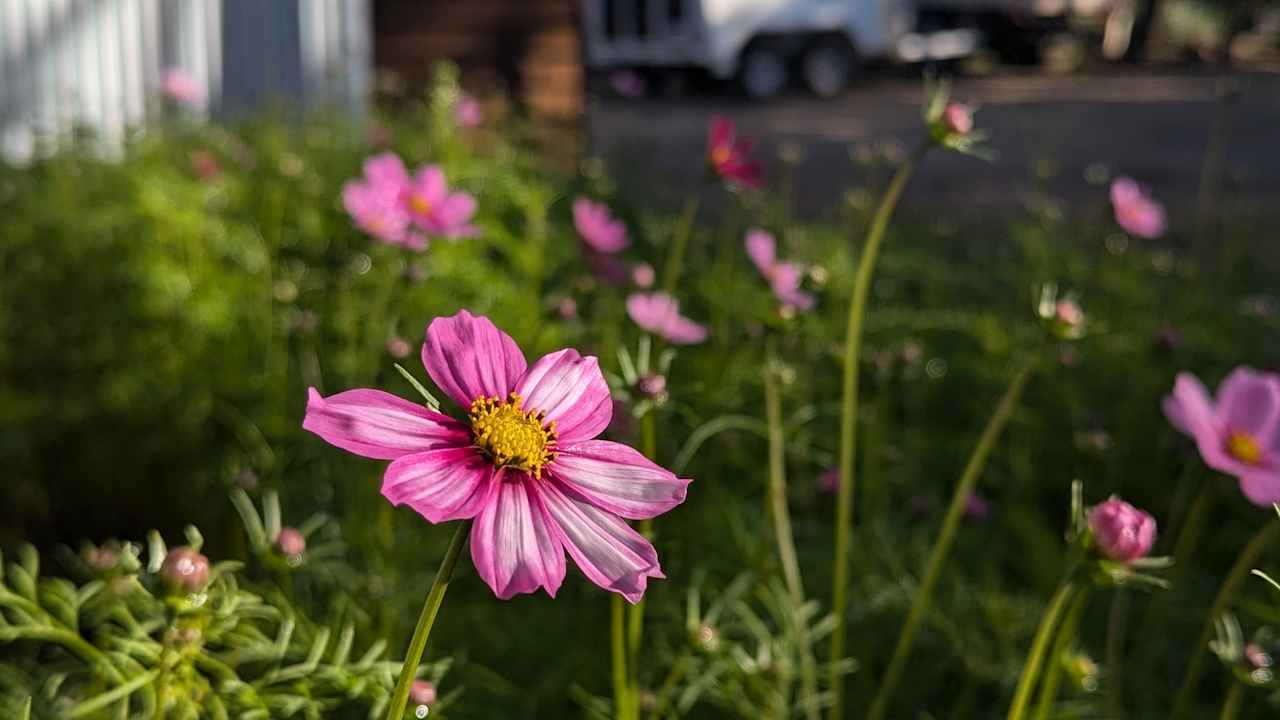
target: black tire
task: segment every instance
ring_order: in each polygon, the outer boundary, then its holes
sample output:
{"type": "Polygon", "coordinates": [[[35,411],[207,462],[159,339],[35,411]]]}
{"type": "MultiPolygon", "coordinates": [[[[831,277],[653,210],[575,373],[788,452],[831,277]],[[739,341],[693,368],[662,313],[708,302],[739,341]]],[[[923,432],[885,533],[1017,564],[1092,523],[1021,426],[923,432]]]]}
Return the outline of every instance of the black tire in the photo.
{"type": "Polygon", "coordinates": [[[738,70],[738,81],[744,93],[753,100],[766,100],[777,96],[786,88],[788,79],[788,59],[782,49],[773,43],[761,42],[753,42],[743,51],[738,70]]]}
{"type": "Polygon", "coordinates": [[[827,99],[837,96],[849,85],[856,72],[857,59],[853,47],[846,40],[835,38],[816,39],[805,51],[800,66],[802,79],[807,89],[817,97],[827,99]]]}

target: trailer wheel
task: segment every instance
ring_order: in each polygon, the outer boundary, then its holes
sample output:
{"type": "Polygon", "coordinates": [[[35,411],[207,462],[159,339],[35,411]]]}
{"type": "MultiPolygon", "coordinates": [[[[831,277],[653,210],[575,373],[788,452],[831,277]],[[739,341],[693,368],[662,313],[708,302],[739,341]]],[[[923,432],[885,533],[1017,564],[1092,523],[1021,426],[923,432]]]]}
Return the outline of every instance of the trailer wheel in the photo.
{"type": "Polygon", "coordinates": [[[803,56],[801,67],[802,77],[806,87],[817,97],[828,99],[836,96],[848,86],[854,74],[856,58],[854,51],[848,42],[842,39],[824,38],[816,41],[807,48],[803,56]]]}
{"type": "Polygon", "coordinates": [[[771,43],[757,41],[750,44],[742,55],[739,67],[739,81],[747,96],[755,100],[765,100],[778,96],[786,86],[788,75],[787,59],[782,50],[771,43]]]}

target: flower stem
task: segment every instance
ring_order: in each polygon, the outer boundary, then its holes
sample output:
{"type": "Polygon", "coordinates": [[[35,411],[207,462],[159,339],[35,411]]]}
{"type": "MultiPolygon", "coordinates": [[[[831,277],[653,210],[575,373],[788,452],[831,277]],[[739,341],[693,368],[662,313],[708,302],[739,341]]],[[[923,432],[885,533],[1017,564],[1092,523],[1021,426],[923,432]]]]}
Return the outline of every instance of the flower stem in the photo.
{"type": "Polygon", "coordinates": [[[1036,366],[1037,357],[1033,356],[1018,372],[1010,383],[983,431],[956,485],[938,538],[930,555],[924,574],[889,664],[867,715],[867,720],[879,720],[885,716],[897,685],[909,659],[919,627],[930,607],[932,594],[944,566],[974,487],[985,467],[987,459],[1016,407],[1022,393],[1036,366]]]}
{"type": "Polygon", "coordinates": [[[859,261],[849,306],[843,362],[841,419],[839,453],[839,471],[840,481],[837,498],[833,572],[833,611],[836,625],[831,635],[828,660],[830,664],[829,683],[833,695],[828,717],[832,720],[842,720],[844,687],[840,661],[844,655],[848,563],[854,494],[854,460],[856,445],[859,358],[864,315],[875,263],[891,216],[916,165],[931,145],[927,142],[919,147],[896,171],[877,209],[867,235],[859,261]]]}
{"type": "Polygon", "coordinates": [[[819,720],[821,715],[817,701],[818,690],[816,661],[813,657],[807,622],[801,611],[805,602],[805,594],[795,546],[788,503],[786,477],[785,447],[780,396],[774,354],[771,347],[767,352],[764,373],[765,404],[768,429],[769,469],[769,494],[776,542],[785,582],[795,616],[793,620],[800,654],[800,670],[801,700],[809,720],[819,720]]]}
{"type": "Polygon", "coordinates": [[[673,230],[672,245],[668,251],[662,275],[663,281],[663,290],[669,294],[674,294],[681,274],[689,240],[699,204],[699,198],[698,194],[692,194],[686,202],[677,224],[673,230]]]}
{"type": "Polygon", "coordinates": [[[1062,624],[1060,626],[1045,669],[1045,677],[1033,720],[1049,720],[1052,708],[1061,684],[1063,657],[1075,639],[1088,594],[1087,585],[1076,594],[1062,624]]]}
{"type": "Polygon", "coordinates": [[[1225,699],[1219,715],[1219,720],[1235,720],[1239,713],[1240,707],[1242,703],[1245,687],[1241,682],[1234,681],[1225,699]]]}
{"type": "Polygon", "coordinates": [[[626,659],[627,649],[625,626],[625,601],[621,596],[614,594],[611,598],[611,646],[612,678],[615,708],[615,715],[618,720],[628,720],[631,706],[629,699],[629,688],[626,659]]]}
{"type": "Polygon", "coordinates": [[[1206,650],[1214,631],[1214,622],[1229,606],[1240,586],[1255,564],[1260,553],[1275,537],[1280,528],[1280,523],[1268,520],[1241,553],[1219,591],[1207,615],[1199,638],[1192,648],[1192,656],[1175,700],[1172,718],[1176,720],[1187,716],[1193,696],[1198,685],[1206,650]]]}
{"type": "Polygon", "coordinates": [[[1106,646],[1106,661],[1105,668],[1107,683],[1107,710],[1110,718],[1124,718],[1123,667],[1123,659],[1126,623],[1129,609],[1129,596],[1126,589],[1118,588],[1113,596],[1109,616],[1106,646]]]}
{"type": "Polygon", "coordinates": [[[1069,578],[1060,585],[1043,616],[1029,654],[1023,666],[1017,687],[1006,720],[1022,720],[1030,702],[1031,696],[1055,628],[1069,601],[1076,591],[1074,583],[1069,578]]]}
{"type": "Polygon", "coordinates": [[[469,519],[458,525],[427,595],[423,608],[415,629],[385,716],[386,720],[399,720],[403,717],[413,683],[431,630],[472,525],[469,519]]]}
{"type": "MultiPolygon", "coordinates": [[[[628,697],[631,703],[630,718],[640,718],[640,703],[639,659],[640,651],[643,639],[643,628],[645,605],[643,597],[637,602],[626,609],[626,667],[628,680],[628,697]]],[[[641,419],[641,448],[644,455],[652,460],[656,458],[656,436],[654,412],[650,410],[641,419]]],[[[651,541],[653,540],[653,519],[644,519],[639,522],[639,532],[651,541]]]]}

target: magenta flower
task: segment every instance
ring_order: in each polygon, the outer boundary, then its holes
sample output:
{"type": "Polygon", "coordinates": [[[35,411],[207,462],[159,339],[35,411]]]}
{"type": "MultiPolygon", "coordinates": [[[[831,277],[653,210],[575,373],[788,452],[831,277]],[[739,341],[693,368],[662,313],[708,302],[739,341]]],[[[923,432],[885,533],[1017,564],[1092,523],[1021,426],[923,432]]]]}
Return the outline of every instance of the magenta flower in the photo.
{"type": "Polygon", "coordinates": [[[747,253],[761,274],[769,284],[778,300],[784,305],[805,312],[813,307],[814,299],[812,295],[801,290],[802,272],[798,264],[776,260],[776,243],[773,235],[763,230],[755,229],[748,231],[745,240],[747,253]]]}
{"type": "Polygon", "coordinates": [[[1143,238],[1152,239],[1163,235],[1166,229],[1167,221],[1164,207],[1149,195],[1133,179],[1126,177],[1119,177],[1114,180],[1109,190],[1116,221],[1126,232],[1143,238]]]}
{"type": "Polygon", "coordinates": [[[170,67],[165,70],[161,82],[161,89],[164,95],[172,101],[182,105],[193,106],[199,105],[204,100],[204,92],[200,84],[195,77],[185,70],[177,67],[170,67]]]}
{"type": "Polygon", "coordinates": [[[461,128],[476,128],[484,122],[483,109],[479,101],[474,97],[463,92],[458,98],[453,108],[454,120],[461,128]]]}
{"type": "Polygon", "coordinates": [[[365,160],[363,178],[346,182],[342,190],[342,201],[345,209],[359,228],[371,236],[388,244],[420,250],[426,248],[427,240],[420,234],[412,231],[410,225],[411,219],[401,199],[408,181],[408,175],[401,160],[394,153],[381,153],[365,160]]]}
{"type": "Polygon", "coordinates": [[[680,315],[678,301],[670,295],[664,292],[634,293],[627,297],[626,306],[628,314],[635,323],[643,329],[660,336],[670,343],[678,345],[698,344],[705,341],[708,335],[707,329],[691,320],[680,315]]]}
{"type": "Polygon", "coordinates": [[[1236,477],[1245,496],[1254,504],[1265,507],[1280,501],[1280,376],[1241,367],[1234,370],[1218,387],[1216,399],[1210,397],[1205,387],[1193,374],[1183,372],[1177,376],[1173,391],[1163,402],[1164,414],[1175,427],[1195,440],[1202,459],[1211,468],[1236,477]]]}
{"type": "Polygon", "coordinates": [[[592,201],[584,197],[579,197],[574,201],[572,210],[575,228],[582,239],[593,251],[606,254],[617,253],[629,246],[630,242],[625,225],[613,217],[606,205],[592,201]]]}
{"type": "Polygon", "coordinates": [[[609,425],[614,405],[596,359],[567,348],[544,356],[530,368],[516,343],[489,320],[463,311],[452,317],[434,319],[428,327],[421,358],[434,383],[469,414],[463,422],[378,390],[357,388],[325,398],[311,388],[303,427],[336,446],[365,457],[392,461],[384,476],[382,494],[395,505],[407,504],[432,523],[474,518],[470,549],[477,572],[502,600],[543,587],[553,598],[566,576],[565,552],[591,581],[636,603],[643,596],[648,578],[663,578],[655,548],[622,519],[652,518],[683,502],[689,480],[681,479],[626,445],[595,439],[609,425]]]}
{"type": "Polygon", "coordinates": [[[412,222],[428,234],[453,240],[478,235],[480,230],[469,223],[476,211],[476,202],[473,196],[464,192],[450,192],[443,172],[438,165],[429,165],[420,169],[405,188],[404,199],[412,222]]]}
{"type": "Polygon", "coordinates": [[[707,152],[710,166],[717,175],[728,182],[749,188],[759,187],[762,183],[760,164],[749,157],[754,144],[747,140],[738,139],[735,125],[726,118],[716,116],[711,119],[707,152]]]}
{"type": "Polygon", "coordinates": [[[1156,536],[1156,522],[1153,517],[1115,496],[1093,507],[1088,513],[1087,520],[1095,542],[1102,554],[1114,561],[1127,564],[1147,555],[1153,547],[1156,536]]]}

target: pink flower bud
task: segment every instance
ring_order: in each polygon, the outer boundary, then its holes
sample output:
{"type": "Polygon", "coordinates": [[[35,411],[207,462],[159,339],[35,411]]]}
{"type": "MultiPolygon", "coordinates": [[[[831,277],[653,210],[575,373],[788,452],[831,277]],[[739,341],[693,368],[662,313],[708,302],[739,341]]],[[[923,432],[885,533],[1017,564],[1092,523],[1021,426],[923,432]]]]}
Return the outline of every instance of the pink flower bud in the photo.
{"type": "Polygon", "coordinates": [[[1113,497],[1089,510],[1088,523],[1098,548],[1107,558],[1127,564],[1150,553],[1156,537],[1156,521],[1149,515],[1117,497],[1113,497]]]}
{"type": "Polygon", "coordinates": [[[1249,643],[1244,648],[1244,657],[1254,668],[1261,669],[1269,668],[1273,662],[1271,656],[1260,646],[1254,643],[1249,643]]]}
{"type": "Polygon", "coordinates": [[[1055,308],[1055,315],[1057,320],[1070,327],[1075,327],[1084,321],[1084,313],[1077,303],[1068,299],[1062,299],[1057,301],[1055,308]]]}
{"type": "Polygon", "coordinates": [[[569,297],[564,297],[557,302],[556,306],[556,310],[562,319],[572,319],[577,317],[578,313],[578,306],[575,300],[569,297]]]}
{"type": "Polygon", "coordinates": [[[294,557],[299,556],[306,550],[306,541],[301,532],[294,528],[290,527],[283,527],[276,539],[276,545],[282,554],[289,557],[294,557]]]}
{"type": "Polygon", "coordinates": [[[640,263],[632,267],[632,280],[635,285],[640,288],[645,289],[651,288],[656,280],[656,273],[653,267],[647,263],[640,263]]]}
{"type": "Polygon", "coordinates": [[[942,114],[942,120],[948,132],[960,135],[966,135],[972,131],[974,124],[972,109],[962,103],[948,103],[942,114]]]}
{"type": "Polygon", "coordinates": [[[210,577],[209,561],[205,556],[186,546],[180,546],[169,551],[162,563],[160,574],[168,585],[174,589],[190,593],[198,592],[206,587],[210,577]]]}
{"type": "Polygon", "coordinates": [[[649,374],[641,377],[637,380],[636,389],[642,394],[649,397],[656,397],[661,395],[665,392],[666,386],[666,380],[663,375],[655,374],[649,374]]]}
{"type": "Polygon", "coordinates": [[[429,681],[419,679],[412,682],[410,693],[410,697],[413,703],[417,705],[430,705],[436,701],[437,697],[437,691],[433,683],[429,681]]]}
{"type": "Polygon", "coordinates": [[[407,358],[412,351],[411,345],[403,338],[397,336],[388,339],[386,346],[388,354],[397,359],[407,358]]]}

